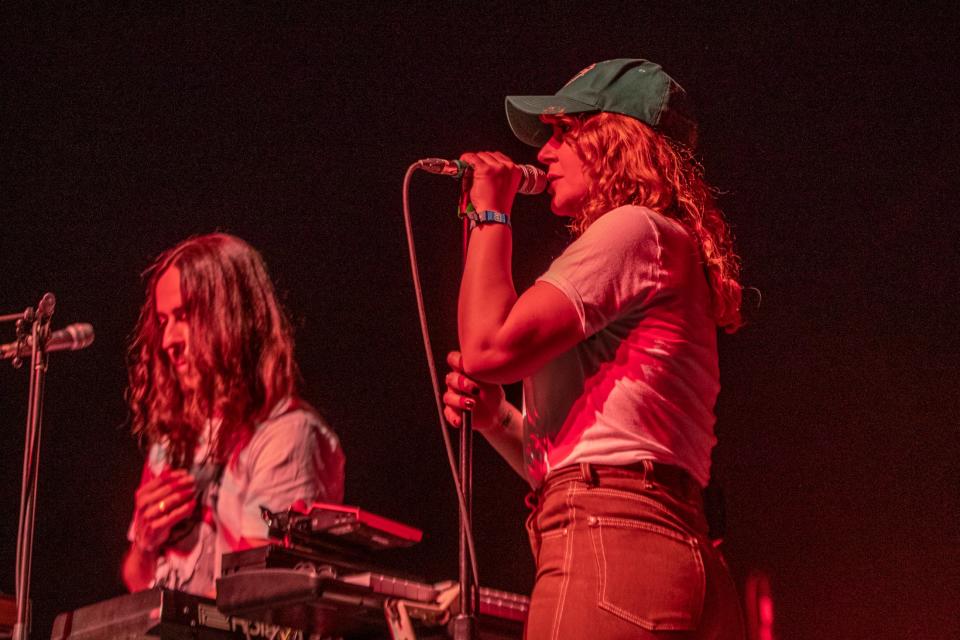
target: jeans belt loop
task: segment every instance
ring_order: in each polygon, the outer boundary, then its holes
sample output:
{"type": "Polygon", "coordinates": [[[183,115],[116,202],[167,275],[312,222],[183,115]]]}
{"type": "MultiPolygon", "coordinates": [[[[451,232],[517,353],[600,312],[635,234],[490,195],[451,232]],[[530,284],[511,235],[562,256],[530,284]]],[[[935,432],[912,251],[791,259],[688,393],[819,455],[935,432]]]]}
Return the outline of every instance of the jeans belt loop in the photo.
{"type": "Polygon", "coordinates": [[[646,458],[642,460],[643,472],[643,479],[646,489],[652,489],[654,485],[653,484],[654,474],[652,461],[646,458]]]}
{"type": "Polygon", "coordinates": [[[589,462],[579,463],[581,479],[584,483],[590,486],[596,486],[598,483],[598,479],[595,470],[589,462]]]}

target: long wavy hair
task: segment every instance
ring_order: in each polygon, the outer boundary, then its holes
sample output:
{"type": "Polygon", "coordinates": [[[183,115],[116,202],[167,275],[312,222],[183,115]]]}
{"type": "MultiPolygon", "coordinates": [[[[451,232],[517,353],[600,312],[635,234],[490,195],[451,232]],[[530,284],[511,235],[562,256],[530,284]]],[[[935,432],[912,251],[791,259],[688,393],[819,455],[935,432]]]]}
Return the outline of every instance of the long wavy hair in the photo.
{"type": "Polygon", "coordinates": [[[617,207],[629,204],[646,207],[683,224],[697,241],[711,290],[713,318],[717,324],[731,334],[743,324],[741,313],[742,287],[739,281],[740,261],[734,249],[732,234],[723,214],[716,204],[713,190],[704,179],[702,167],[695,159],[691,150],[659,134],[647,125],[631,117],[613,113],[603,112],[583,117],[559,116],[544,117],[545,122],[557,124],[566,131],[588,172],[588,191],[581,214],[569,224],[574,233],[579,235],[603,214],[617,207]]]}
{"type": "Polygon", "coordinates": [[[266,418],[276,404],[294,393],[299,374],[293,355],[292,328],[279,302],[261,255],[238,237],[219,233],[190,238],[161,254],[143,274],[147,281],[146,297],[128,352],[128,398],[134,434],[147,443],[164,442],[174,466],[190,466],[199,434],[205,422],[216,417],[222,420],[211,449],[218,462],[227,462],[248,443],[255,425],[266,418]],[[156,283],[171,266],[179,269],[181,294],[190,333],[190,353],[201,382],[195,393],[183,394],[169,358],[161,346],[163,332],[156,315],[156,283]]]}

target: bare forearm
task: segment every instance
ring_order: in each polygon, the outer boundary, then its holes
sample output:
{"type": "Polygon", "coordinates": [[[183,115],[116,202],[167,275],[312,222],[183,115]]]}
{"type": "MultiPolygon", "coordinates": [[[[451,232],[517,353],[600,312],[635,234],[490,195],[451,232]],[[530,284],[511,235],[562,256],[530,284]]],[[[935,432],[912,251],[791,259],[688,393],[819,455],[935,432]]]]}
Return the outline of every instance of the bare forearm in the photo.
{"type": "Polygon", "coordinates": [[[122,578],[129,591],[134,592],[149,588],[152,584],[156,568],[157,554],[143,550],[135,544],[131,544],[122,564],[122,578]]]}
{"type": "Polygon", "coordinates": [[[460,292],[458,310],[460,344],[468,375],[472,369],[480,370],[484,368],[481,360],[494,344],[498,333],[502,328],[517,298],[511,274],[512,232],[508,226],[496,224],[478,226],[471,234],[460,292]]]}
{"type": "Polygon", "coordinates": [[[480,381],[503,384],[515,382],[538,371],[549,361],[572,347],[584,338],[584,329],[576,308],[568,296],[550,283],[538,282],[518,298],[512,280],[510,269],[511,238],[509,229],[501,225],[484,225],[475,230],[471,239],[459,298],[459,333],[465,373],[480,381]]]}
{"type": "Polygon", "coordinates": [[[523,429],[522,416],[519,410],[505,400],[501,405],[499,423],[481,432],[490,444],[522,478],[527,479],[523,455],[522,439],[523,429]]]}

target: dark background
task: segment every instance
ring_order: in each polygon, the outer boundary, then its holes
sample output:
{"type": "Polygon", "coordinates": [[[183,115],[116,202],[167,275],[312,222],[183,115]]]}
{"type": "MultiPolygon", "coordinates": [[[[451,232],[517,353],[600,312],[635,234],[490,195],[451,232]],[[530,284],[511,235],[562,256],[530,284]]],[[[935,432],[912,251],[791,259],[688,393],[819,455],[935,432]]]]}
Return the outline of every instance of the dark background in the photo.
{"type": "MultiPolygon", "coordinates": [[[[22,310],[49,290],[58,296],[54,327],[83,320],[96,326],[97,342],[85,352],[53,355],[47,387],[33,580],[37,637],[47,637],[54,614],[121,593],[118,571],[142,457],[126,430],[124,348],[144,295],[139,274],[157,253],[191,234],[224,229],[261,249],[296,321],[306,394],[336,427],[348,456],[347,501],[423,528],[427,539],[409,553],[408,569],[431,580],[456,577],[455,509],[419,335],[401,216],[401,179],[409,162],[490,147],[530,163],[536,152],[513,139],[503,116],[504,94],[551,93],[589,62],[616,57],[646,57],[661,63],[688,88],[703,114],[701,157],[737,235],[744,280],[763,300],[742,332],[721,338],[722,387],[714,474],[727,495],[727,554],[738,581],[754,568],[771,574],[780,638],[958,638],[957,354],[958,226],[956,222],[957,20],[946,2],[899,13],[859,3],[825,9],[792,2],[778,8],[553,4],[533,9],[487,2],[368,8],[330,2],[309,10],[275,2],[238,9],[71,6],[5,3],[0,11],[3,115],[0,125],[0,313],[22,310]]],[[[476,534],[484,584],[526,593],[534,575],[522,527],[524,486],[484,443],[477,448],[476,534]]],[[[416,174],[410,192],[436,357],[455,346],[455,299],[460,254],[455,182],[416,174]]],[[[0,372],[0,589],[11,593],[28,374],[3,364],[0,372]]],[[[526,288],[567,240],[543,198],[526,198],[515,205],[516,280],[526,288]]],[[[12,340],[13,327],[0,327],[0,342],[12,340]]]]}

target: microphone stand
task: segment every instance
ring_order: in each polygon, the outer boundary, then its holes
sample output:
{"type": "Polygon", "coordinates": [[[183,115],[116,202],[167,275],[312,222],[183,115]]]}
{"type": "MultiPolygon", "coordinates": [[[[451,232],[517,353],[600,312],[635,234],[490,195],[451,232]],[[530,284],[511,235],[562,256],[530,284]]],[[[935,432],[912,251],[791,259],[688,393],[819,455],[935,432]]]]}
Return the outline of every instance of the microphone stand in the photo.
{"type": "MultiPolygon", "coordinates": [[[[477,633],[476,619],[479,608],[477,601],[479,590],[475,588],[468,554],[466,526],[462,517],[459,523],[459,554],[458,558],[459,570],[459,612],[452,622],[452,635],[454,640],[475,640],[477,633]]],[[[459,452],[459,470],[461,485],[468,511],[467,517],[472,522],[472,462],[473,438],[472,417],[470,411],[465,411],[460,431],[459,452]]]]}
{"type": "MultiPolygon", "coordinates": [[[[463,412],[463,419],[459,436],[459,474],[466,512],[465,517],[459,517],[459,612],[450,623],[453,640],[476,640],[478,633],[477,617],[479,613],[479,586],[476,582],[476,576],[472,575],[467,538],[467,525],[472,526],[472,470],[473,436],[472,413],[468,410],[463,412]]],[[[462,242],[463,265],[465,268],[469,236],[469,221],[465,216],[461,216],[463,221],[462,242]]],[[[467,201],[468,190],[465,180],[461,179],[460,211],[465,212],[470,205],[467,201]]]]}
{"type": "MultiPolygon", "coordinates": [[[[28,407],[25,444],[17,543],[16,580],[17,617],[13,632],[13,640],[28,640],[31,621],[31,614],[29,597],[37,488],[39,455],[45,381],[48,363],[46,347],[55,301],[53,294],[45,293],[35,311],[29,307],[24,313],[0,316],[4,320],[17,320],[17,342],[25,341],[25,324],[31,324],[31,372],[29,384],[28,407]]],[[[19,356],[12,361],[15,367],[20,367],[19,356]]]]}
{"type": "MultiPolygon", "coordinates": [[[[479,609],[479,587],[471,588],[471,583],[478,586],[479,582],[474,541],[468,519],[473,511],[464,495],[464,481],[470,487],[472,458],[471,439],[471,423],[461,429],[461,452],[459,465],[454,453],[443,410],[440,388],[429,336],[416,258],[409,204],[409,187],[412,174],[420,169],[435,173],[461,178],[459,211],[462,217],[466,210],[468,188],[464,189],[465,164],[456,161],[450,162],[440,159],[424,159],[411,164],[406,171],[403,184],[403,213],[411,270],[426,358],[430,372],[440,429],[456,491],[460,529],[459,586],[461,611],[448,623],[447,630],[450,635],[458,640],[475,640],[477,636],[475,621],[476,613],[479,609]]],[[[469,229],[465,222],[464,229],[464,240],[469,229]]],[[[465,418],[470,419],[467,411],[465,418]]]]}

